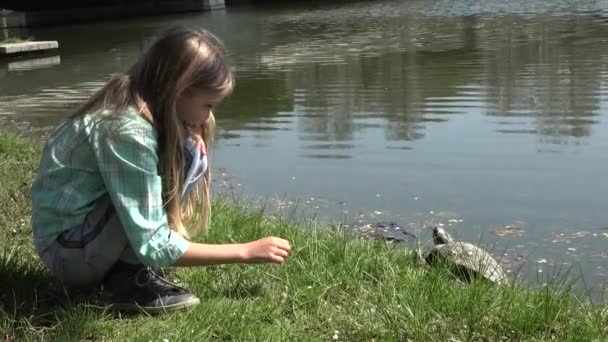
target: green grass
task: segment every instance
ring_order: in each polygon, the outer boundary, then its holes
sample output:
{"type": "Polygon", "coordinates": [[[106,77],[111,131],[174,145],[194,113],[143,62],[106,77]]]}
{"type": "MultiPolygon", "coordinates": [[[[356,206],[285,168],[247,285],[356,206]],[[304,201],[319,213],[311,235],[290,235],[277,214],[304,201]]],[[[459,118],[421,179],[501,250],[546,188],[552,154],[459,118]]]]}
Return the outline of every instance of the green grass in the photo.
{"type": "Polygon", "coordinates": [[[0,135],[0,246],[3,251],[0,255],[0,339],[14,340],[157,341],[255,340],[368,341],[429,341],[514,340],[605,341],[608,335],[604,305],[595,306],[572,292],[567,279],[543,288],[525,289],[515,284],[499,288],[480,283],[462,287],[443,269],[429,269],[418,265],[414,252],[390,247],[385,243],[346,239],[344,231],[311,221],[294,223],[282,218],[271,218],[258,211],[248,210],[245,205],[215,200],[212,228],[204,241],[211,242],[247,241],[270,235],[285,237],[291,242],[295,252],[285,265],[235,265],[177,270],[173,275],[201,298],[202,304],[189,311],[153,317],[143,316],[122,316],[102,311],[88,304],[89,298],[82,295],[69,297],[56,286],[34,254],[31,242],[29,188],[36,169],[40,151],[40,143],[5,133],[0,135]]]}

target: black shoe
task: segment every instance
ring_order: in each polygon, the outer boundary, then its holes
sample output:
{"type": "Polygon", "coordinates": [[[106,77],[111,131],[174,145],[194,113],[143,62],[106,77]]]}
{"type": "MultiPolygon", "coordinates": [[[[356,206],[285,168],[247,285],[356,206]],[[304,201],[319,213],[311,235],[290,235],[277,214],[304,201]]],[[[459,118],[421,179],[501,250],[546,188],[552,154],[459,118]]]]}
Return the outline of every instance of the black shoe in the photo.
{"type": "Polygon", "coordinates": [[[200,300],[195,296],[182,287],[165,279],[148,267],[141,265],[133,265],[122,263],[117,264],[104,280],[100,297],[100,301],[107,306],[115,310],[129,312],[143,312],[153,314],[177,310],[187,308],[199,304],[200,300]]]}

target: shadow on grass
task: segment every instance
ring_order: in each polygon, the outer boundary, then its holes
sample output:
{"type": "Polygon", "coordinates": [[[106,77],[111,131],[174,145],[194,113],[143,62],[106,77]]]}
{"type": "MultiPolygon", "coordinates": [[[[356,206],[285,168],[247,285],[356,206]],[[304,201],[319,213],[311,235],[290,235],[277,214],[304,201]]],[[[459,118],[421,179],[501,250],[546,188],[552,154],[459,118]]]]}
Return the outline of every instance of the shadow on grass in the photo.
{"type": "Polygon", "coordinates": [[[221,290],[216,293],[218,297],[223,297],[231,299],[243,299],[260,297],[263,293],[263,288],[261,284],[234,284],[233,286],[221,290]]]}
{"type": "Polygon", "coordinates": [[[263,283],[257,279],[253,279],[246,271],[242,272],[237,271],[235,273],[227,271],[220,267],[209,267],[208,271],[213,272],[215,281],[209,282],[203,281],[198,284],[203,284],[203,293],[200,294],[202,298],[208,299],[211,298],[240,300],[257,298],[265,295],[265,289],[263,283]]]}
{"type": "Polygon", "coordinates": [[[19,254],[14,250],[0,253],[0,319],[2,324],[6,324],[14,332],[24,325],[29,329],[42,330],[49,328],[57,323],[57,317],[56,312],[90,298],[91,294],[77,291],[68,291],[49,274],[41,263],[29,263],[21,259],[19,254]]]}
{"type": "MultiPolygon", "coordinates": [[[[207,266],[207,271],[213,274],[215,281],[207,282],[209,281],[192,280],[189,282],[196,283],[202,283],[205,291],[203,297],[237,299],[241,299],[258,297],[263,294],[263,288],[262,284],[251,279],[243,272],[229,272],[221,265],[219,266],[207,266]],[[213,287],[211,284],[215,284],[213,287]]],[[[160,275],[169,280],[178,284],[182,283],[177,268],[164,268],[158,271],[160,275]]]]}
{"type": "Polygon", "coordinates": [[[5,315],[14,320],[19,320],[23,318],[30,320],[33,318],[42,322],[46,321],[45,314],[52,311],[61,301],[61,297],[56,285],[48,274],[41,265],[33,266],[28,265],[24,262],[20,261],[18,255],[13,251],[5,251],[0,256],[0,308],[5,315]]]}

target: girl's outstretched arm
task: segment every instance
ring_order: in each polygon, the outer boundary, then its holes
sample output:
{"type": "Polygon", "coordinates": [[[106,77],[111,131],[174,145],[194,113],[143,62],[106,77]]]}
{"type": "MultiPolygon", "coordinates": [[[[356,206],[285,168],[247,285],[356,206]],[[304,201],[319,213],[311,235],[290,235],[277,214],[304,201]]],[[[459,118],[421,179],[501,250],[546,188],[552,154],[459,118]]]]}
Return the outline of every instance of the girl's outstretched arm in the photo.
{"type": "Polygon", "coordinates": [[[288,241],[277,237],[267,237],[252,242],[240,244],[210,244],[190,243],[186,251],[182,256],[173,266],[199,266],[217,264],[240,263],[261,263],[265,262],[282,263],[288,258],[291,248],[288,241]]]}

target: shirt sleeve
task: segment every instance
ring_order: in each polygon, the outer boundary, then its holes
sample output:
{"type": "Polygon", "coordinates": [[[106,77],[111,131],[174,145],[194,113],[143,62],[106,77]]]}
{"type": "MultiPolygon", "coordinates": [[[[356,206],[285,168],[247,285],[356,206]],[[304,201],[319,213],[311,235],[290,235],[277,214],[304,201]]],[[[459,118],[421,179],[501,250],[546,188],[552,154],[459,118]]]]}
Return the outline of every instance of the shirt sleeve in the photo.
{"type": "Polygon", "coordinates": [[[169,227],[167,215],[162,202],[162,180],[158,173],[158,157],[155,137],[144,130],[138,129],[124,129],[118,128],[106,134],[99,134],[95,150],[102,178],[133,250],[143,264],[153,267],[163,267],[171,265],[185,253],[189,243],[186,239],[169,227]]]}

